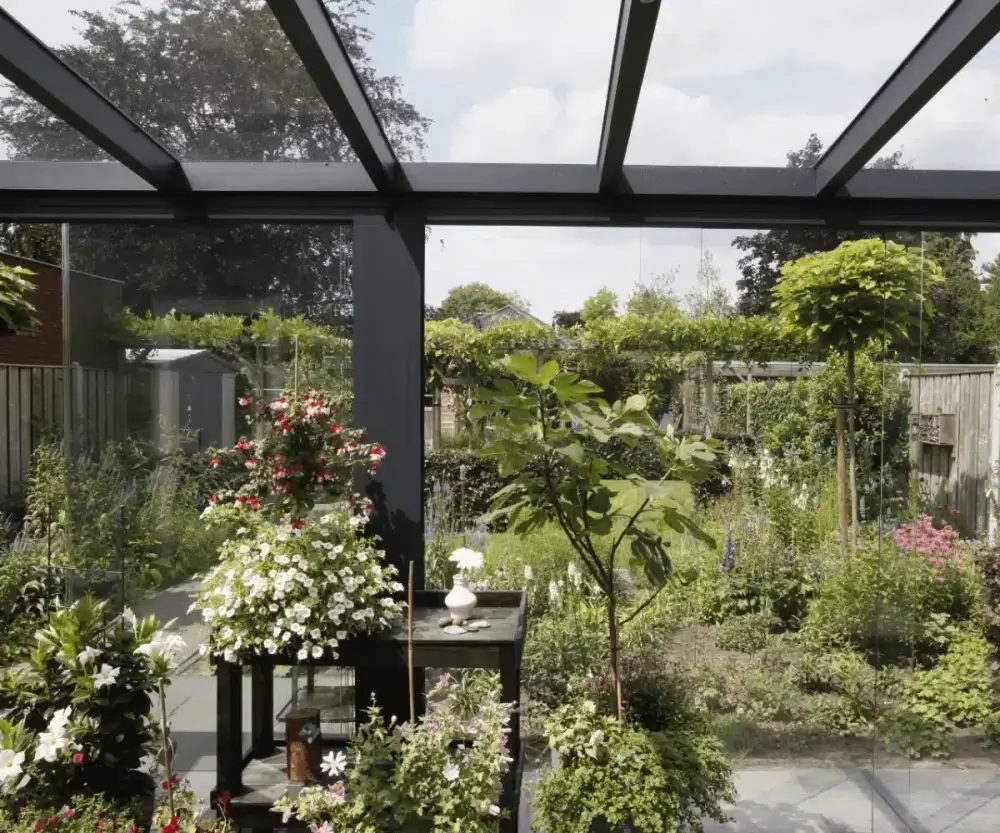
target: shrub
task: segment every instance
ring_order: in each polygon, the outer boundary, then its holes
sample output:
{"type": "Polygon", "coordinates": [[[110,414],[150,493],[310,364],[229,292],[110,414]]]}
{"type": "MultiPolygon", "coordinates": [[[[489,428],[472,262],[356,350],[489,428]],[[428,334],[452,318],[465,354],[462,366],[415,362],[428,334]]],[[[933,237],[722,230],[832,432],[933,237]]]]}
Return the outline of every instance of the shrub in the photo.
{"type": "Polygon", "coordinates": [[[523,684],[531,701],[553,708],[583,693],[590,681],[607,667],[609,653],[605,635],[607,616],[602,606],[581,600],[571,599],[532,622],[528,628],[522,664],[523,684]]]}
{"type": "Polygon", "coordinates": [[[976,555],[976,562],[981,581],[986,630],[986,636],[995,647],[1000,646],[1000,547],[990,547],[979,550],[976,555]]]}
{"type": "Polygon", "coordinates": [[[132,617],[130,627],[106,628],[105,604],[95,604],[87,596],[72,607],[51,613],[50,622],[36,634],[35,644],[22,650],[21,665],[0,675],[0,707],[6,719],[0,722],[0,748],[26,753],[23,765],[32,778],[21,790],[5,795],[8,809],[30,803],[36,806],[61,806],[84,794],[99,794],[122,807],[143,794],[153,798],[153,780],[143,770],[144,758],[150,753],[155,736],[151,720],[154,660],[146,647],[157,640],[157,621],[151,616],[137,623],[132,617]]]}
{"type": "MultiPolygon", "coordinates": [[[[427,451],[425,455],[423,481],[424,506],[429,506],[435,502],[440,503],[445,511],[448,531],[460,531],[478,526],[478,519],[488,511],[492,497],[507,481],[499,476],[497,464],[494,459],[478,457],[475,448],[441,448],[427,451]]],[[[500,531],[506,528],[506,518],[491,523],[491,530],[500,531]]],[[[437,517],[435,526],[440,526],[444,518],[437,517]]],[[[436,530],[427,530],[432,534],[436,530]]]]}
{"type": "Polygon", "coordinates": [[[716,646],[722,649],[742,652],[752,654],[764,648],[769,635],[778,629],[780,621],[770,613],[762,612],[743,615],[724,620],[716,629],[715,636],[716,646]]]}
{"type": "Polygon", "coordinates": [[[925,758],[947,758],[951,753],[951,742],[948,727],[937,721],[909,711],[905,706],[897,706],[885,714],[878,727],[879,735],[888,751],[914,759],[925,758]]]}
{"type": "Polygon", "coordinates": [[[5,833],[37,833],[43,830],[47,833],[93,833],[97,831],[104,833],[136,833],[138,828],[127,810],[98,796],[72,796],[65,805],[44,807],[30,806],[13,815],[0,811],[0,829],[5,833]]]}
{"type": "MultiPolygon", "coordinates": [[[[658,651],[647,648],[623,652],[621,665],[623,702],[626,718],[647,731],[659,731],[681,728],[694,707],[692,685],[682,674],[679,668],[664,664],[662,655],[658,651]]],[[[606,672],[591,681],[588,696],[594,699],[602,713],[614,714],[615,687],[610,672],[606,672]]]]}
{"type": "Polygon", "coordinates": [[[706,817],[721,822],[729,821],[722,806],[734,798],[732,771],[707,719],[692,709],[683,728],[657,733],[643,731],[631,723],[600,714],[592,701],[582,707],[568,704],[552,713],[544,726],[550,747],[559,755],[559,763],[543,773],[532,795],[537,825],[548,833],[572,833],[591,829],[591,821],[602,820],[610,830],[635,829],[673,833],[683,830],[702,831],[706,817]]]}
{"type": "Polygon", "coordinates": [[[911,678],[905,681],[902,688],[904,706],[911,713],[919,717],[944,724],[949,723],[959,726],[974,726],[983,723],[993,713],[993,693],[992,674],[989,665],[991,646],[981,637],[965,633],[954,640],[937,665],[932,668],[915,670],[911,678]]]}

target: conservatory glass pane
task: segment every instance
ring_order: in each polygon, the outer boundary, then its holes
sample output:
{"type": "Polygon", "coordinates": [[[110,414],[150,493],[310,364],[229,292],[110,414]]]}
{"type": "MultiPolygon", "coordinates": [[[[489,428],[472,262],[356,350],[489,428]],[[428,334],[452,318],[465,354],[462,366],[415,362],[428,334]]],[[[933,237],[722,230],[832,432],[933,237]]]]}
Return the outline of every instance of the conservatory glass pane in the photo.
{"type": "Polygon", "coordinates": [[[892,0],[875,4],[854,0],[834,4],[788,0],[768,3],[765,11],[756,5],[720,0],[698,3],[664,0],[626,161],[631,164],[782,166],[793,152],[810,164],[842,131],[947,7],[945,0],[892,0]]]}
{"type": "Polygon", "coordinates": [[[1000,170],[1000,152],[996,138],[1000,125],[1000,102],[992,93],[1000,74],[1000,46],[995,39],[985,46],[900,132],[881,152],[883,156],[901,148],[903,159],[916,168],[955,170],[1000,170]]]}
{"type": "MultiPolygon", "coordinates": [[[[73,69],[176,156],[185,161],[281,161],[298,159],[344,161],[354,158],[343,135],[267,5],[243,0],[215,0],[188,8],[184,4],[151,2],[120,4],[91,0],[77,13],[65,8],[16,0],[4,7],[48,45],[73,69]]],[[[30,154],[35,158],[64,158],[69,144],[75,157],[88,157],[81,140],[67,138],[65,125],[52,124],[47,112],[18,91],[7,93],[7,108],[16,121],[8,121],[5,139],[17,154],[30,154]]]]}
{"type": "Polygon", "coordinates": [[[379,0],[369,8],[367,17],[337,21],[340,33],[359,33],[358,24],[370,29],[371,41],[358,43],[365,48],[375,70],[382,76],[368,87],[377,89],[381,119],[399,156],[437,162],[593,163],[597,154],[618,16],[617,2],[580,3],[569,0],[549,0],[543,3],[515,0],[485,5],[454,0],[379,0]]]}

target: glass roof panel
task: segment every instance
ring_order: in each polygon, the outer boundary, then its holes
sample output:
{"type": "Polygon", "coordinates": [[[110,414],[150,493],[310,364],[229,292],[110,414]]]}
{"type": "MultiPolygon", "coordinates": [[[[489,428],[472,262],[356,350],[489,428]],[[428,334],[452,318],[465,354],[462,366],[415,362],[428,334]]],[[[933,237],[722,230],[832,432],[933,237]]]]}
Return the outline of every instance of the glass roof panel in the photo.
{"type": "Polygon", "coordinates": [[[782,166],[790,152],[803,152],[808,161],[821,150],[807,140],[815,133],[823,148],[831,144],[950,4],[948,0],[839,0],[836,4],[819,0],[770,0],[765,4],[725,0],[663,0],[626,164],[782,166]]]}
{"type": "Polygon", "coordinates": [[[897,135],[879,155],[883,156],[900,149],[902,161],[917,169],[970,170],[1000,170],[1000,95],[996,90],[1000,81],[1000,44],[994,39],[945,86],[897,135]]]}
{"type": "Polygon", "coordinates": [[[376,89],[397,96],[398,102],[382,120],[399,156],[442,162],[595,163],[618,19],[618,3],[613,0],[506,0],[488,3],[459,0],[374,0],[358,23],[366,27],[372,39],[364,45],[380,78],[376,89]],[[425,128],[416,117],[432,120],[425,128]]]}
{"type": "MultiPolygon", "coordinates": [[[[4,0],[5,9],[61,56],[68,64],[176,156],[186,161],[278,161],[303,159],[340,161],[354,158],[346,140],[264,0],[132,0],[126,4],[110,0],[71,0],[57,3],[28,0],[4,0]]],[[[66,126],[51,125],[46,110],[24,105],[18,130],[6,129],[15,152],[29,151],[37,158],[58,158],[66,126]]],[[[14,101],[27,98],[16,92],[14,101]]]]}

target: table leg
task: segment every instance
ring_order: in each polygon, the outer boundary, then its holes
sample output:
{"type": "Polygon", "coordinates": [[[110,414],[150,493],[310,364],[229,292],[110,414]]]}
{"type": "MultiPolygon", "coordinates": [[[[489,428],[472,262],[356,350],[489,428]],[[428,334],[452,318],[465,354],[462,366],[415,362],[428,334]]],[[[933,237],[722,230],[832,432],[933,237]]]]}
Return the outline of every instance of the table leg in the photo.
{"type": "Polygon", "coordinates": [[[273,665],[254,664],[251,668],[251,725],[252,747],[254,757],[263,758],[273,754],[275,748],[273,727],[275,718],[274,701],[273,665]]]}
{"type": "Polygon", "coordinates": [[[238,664],[221,661],[216,665],[217,688],[217,789],[220,793],[227,791],[233,794],[239,794],[242,790],[243,749],[242,744],[242,669],[238,664]]]}
{"type": "Polygon", "coordinates": [[[500,649],[500,672],[501,698],[504,703],[516,703],[511,719],[508,740],[509,755],[512,759],[509,769],[503,780],[502,808],[508,811],[509,817],[502,822],[503,833],[517,833],[520,790],[519,784],[521,753],[520,718],[520,679],[516,648],[514,645],[500,649]]]}

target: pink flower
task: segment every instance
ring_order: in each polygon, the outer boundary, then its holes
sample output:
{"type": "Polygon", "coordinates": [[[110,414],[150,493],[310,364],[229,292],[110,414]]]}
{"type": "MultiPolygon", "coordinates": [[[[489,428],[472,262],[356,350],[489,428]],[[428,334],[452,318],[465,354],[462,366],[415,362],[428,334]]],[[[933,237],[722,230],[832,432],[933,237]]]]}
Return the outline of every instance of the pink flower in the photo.
{"type": "Polygon", "coordinates": [[[211,462],[211,466],[214,468],[218,468],[221,464],[221,462],[220,458],[216,457],[214,458],[213,458],[211,462]]]}

